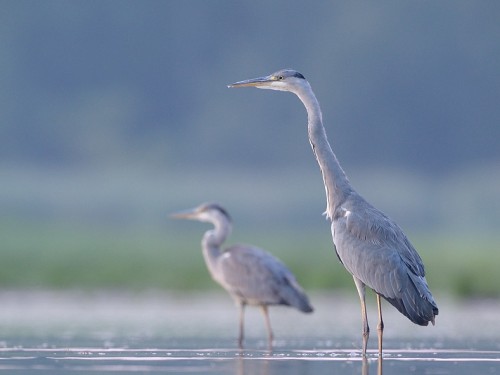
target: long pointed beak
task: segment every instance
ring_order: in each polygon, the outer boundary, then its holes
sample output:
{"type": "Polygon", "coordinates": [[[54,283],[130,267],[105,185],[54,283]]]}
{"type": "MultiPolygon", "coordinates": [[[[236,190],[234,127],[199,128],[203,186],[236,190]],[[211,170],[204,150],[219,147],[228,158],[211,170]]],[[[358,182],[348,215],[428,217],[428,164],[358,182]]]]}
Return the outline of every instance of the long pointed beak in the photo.
{"type": "Polygon", "coordinates": [[[228,85],[228,88],[251,87],[257,87],[266,86],[270,83],[274,81],[274,79],[270,76],[265,76],[263,77],[249,79],[233,83],[228,85]]]}
{"type": "Polygon", "coordinates": [[[187,210],[181,211],[174,213],[170,214],[169,217],[176,219],[196,219],[196,214],[195,210],[191,209],[187,210]]]}

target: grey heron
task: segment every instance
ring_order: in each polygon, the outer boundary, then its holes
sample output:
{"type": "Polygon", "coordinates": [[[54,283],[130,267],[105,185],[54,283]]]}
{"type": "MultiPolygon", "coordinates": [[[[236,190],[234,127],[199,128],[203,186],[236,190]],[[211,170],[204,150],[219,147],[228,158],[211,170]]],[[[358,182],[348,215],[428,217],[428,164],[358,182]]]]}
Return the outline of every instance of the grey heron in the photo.
{"type": "Polygon", "coordinates": [[[320,106],[309,83],[302,74],[294,70],[284,69],[266,76],[233,83],[227,87],[252,87],[291,92],[298,96],[306,108],[308,120],[308,136],[314,154],[321,170],[326,194],[326,216],[331,222],[331,230],[335,251],[340,261],[353,277],[360,299],[362,319],[362,353],[365,357],[369,333],[365,299],[365,285],[376,292],[379,320],[377,325],[379,355],[382,356],[382,347],[384,323],[382,317],[381,296],[415,324],[426,326],[430,322],[434,324],[438,309],[426,281],[424,266],[421,258],[399,226],[387,216],[367,202],[351,185],[328,141],[323,123],[320,106]]]}
{"type": "Polygon", "coordinates": [[[228,292],[239,307],[239,332],[238,343],[239,347],[243,348],[244,326],[244,310],[246,305],[252,305],[259,306],[263,314],[268,334],[268,346],[272,348],[273,335],[267,306],[274,305],[285,305],[294,307],[303,312],[310,313],[313,309],[307,296],[290,270],[279,260],[270,254],[254,246],[237,244],[225,249],[220,249],[223,243],[231,232],[231,218],[225,209],[216,203],[205,203],[193,209],[173,214],[172,217],[180,219],[188,219],[211,223],[215,227],[205,233],[202,240],[202,249],[205,262],[212,278],[228,292]]]}

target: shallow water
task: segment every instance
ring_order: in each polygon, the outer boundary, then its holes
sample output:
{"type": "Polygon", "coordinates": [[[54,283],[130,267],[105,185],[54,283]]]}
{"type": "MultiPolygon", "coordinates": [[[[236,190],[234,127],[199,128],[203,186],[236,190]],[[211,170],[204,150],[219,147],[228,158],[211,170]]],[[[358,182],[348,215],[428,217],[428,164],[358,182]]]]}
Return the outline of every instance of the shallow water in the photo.
{"type": "Polygon", "coordinates": [[[151,372],[189,374],[328,374],[336,373],[351,374],[395,374],[414,373],[437,374],[488,374],[500,372],[500,351],[490,351],[445,349],[411,350],[387,350],[380,361],[375,353],[370,353],[368,360],[363,360],[358,353],[346,350],[277,349],[271,352],[254,350],[214,349],[170,349],[75,348],[26,349],[8,348],[0,351],[0,372],[5,373],[39,374],[58,373],[76,373],[81,372],[97,374],[103,373],[140,373],[151,372]]]}
{"type": "MultiPolygon", "coordinates": [[[[287,308],[270,309],[275,338],[273,351],[268,351],[263,321],[258,311],[249,309],[247,314],[245,350],[236,349],[237,313],[230,300],[222,293],[183,296],[158,293],[142,293],[24,292],[0,292],[3,307],[0,311],[0,373],[19,374],[87,373],[96,374],[124,373],[213,374],[407,374],[500,374],[500,303],[496,301],[441,301],[436,327],[417,327],[386,305],[385,310],[384,357],[379,361],[376,351],[376,331],[370,339],[368,360],[363,360],[360,354],[360,322],[357,301],[349,297],[326,294],[312,295],[316,310],[314,314],[306,315],[287,308]]],[[[372,326],[376,325],[376,317],[370,316],[372,326]]]]}

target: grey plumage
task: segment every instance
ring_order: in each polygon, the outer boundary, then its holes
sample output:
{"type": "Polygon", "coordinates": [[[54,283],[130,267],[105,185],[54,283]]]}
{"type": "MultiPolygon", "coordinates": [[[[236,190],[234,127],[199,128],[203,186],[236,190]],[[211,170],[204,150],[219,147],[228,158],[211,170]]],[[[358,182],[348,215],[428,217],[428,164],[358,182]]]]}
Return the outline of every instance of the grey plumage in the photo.
{"type": "Polygon", "coordinates": [[[363,355],[365,355],[369,333],[365,300],[365,285],[376,291],[379,314],[378,335],[379,355],[382,355],[382,340],[384,324],[382,318],[380,295],[388,301],[413,322],[420,325],[426,325],[430,322],[434,323],[438,309],[426,282],[424,266],[420,257],[399,226],[384,214],[371,205],[354,190],[339,163],[328,141],[322,121],[322,115],[319,104],[307,80],[300,73],[286,68],[267,76],[234,83],[228,87],[243,87],[250,86],[260,88],[291,92],[297,95],[306,108],[308,117],[308,136],[314,154],[321,170],[326,194],[327,206],[325,214],[330,221],[334,246],[339,259],[345,267],[352,275],[360,297],[363,325],[363,355]]]}
{"type": "Polygon", "coordinates": [[[434,317],[438,311],[426,282],[423,262],[420,257],[399,226],[378,210],[372,206],[356,193],[352,193],[349,199],[337,210],[332,225],[332,229],[335,240],[335,247],[341,261],[348,271],[382,296],[413,322],[420,325],[426,325],[430,322],[434,323],[434,317]]]}
{"type": "Polygon", "coordinates": [[[233,298],[240,309],[240,332],[238,342],[241,348],[243,341],[243,329],[244,309],[246,305],[253,305],[260,306],[264,315],[268,331],[269,347],[272,345],[273,336],[267,309],[268,305],[285,305],[294,307],[303,312],[308,313],[313,311],[308,298],[290,270],[279,260],[270,254],[256,247],[248,245],[234,245],[223,250],[221,248],[222,244],[230,233],[231,229],[231,220],[227,211],[218,204],[208,203],[199,206],[194,209],[171,215],[175,218],[196,220],[213,224],[215,228],[205,233],[202,240],[203,255],[209,271],[213,279],[223,287],[233,298]]]}

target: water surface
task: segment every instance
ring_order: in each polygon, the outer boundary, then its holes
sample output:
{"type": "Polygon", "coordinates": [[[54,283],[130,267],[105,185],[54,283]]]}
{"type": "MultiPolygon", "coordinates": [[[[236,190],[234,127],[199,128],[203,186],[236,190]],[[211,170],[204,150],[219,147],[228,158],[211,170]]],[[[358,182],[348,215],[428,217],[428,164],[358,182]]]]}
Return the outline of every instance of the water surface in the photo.
{"type": "MultiPolygon", "coordinates": [[[[11,291],[0,293],[3,304],[0,314],[0,373],[19,374],[46,374],[83,373],[98,374],[121,373],[212,374],[421,374],[500,374],[500,303],[496,301],[441,301],[436,327],[417,327],[389,306],[384,306],[386,328],[384,339],[385,348],[382,360],[378,358],[376,350],[376,331],[370,339],[368,360],[360,357],[360,314],[356,298],[325,293],[311,295],[316,311],[310,316],[287,308],[270,309],[276,339],[272,351],[268,350],[264,325],[258,310],[249,309],[246,324],[245,350],[236,349],[237,311],[224,293],[181,295],[160,293],[72,292],[41,292],[11,291]]],[[[375,307],[370,305],[370,323],[376,327],[375,307]]]]}

